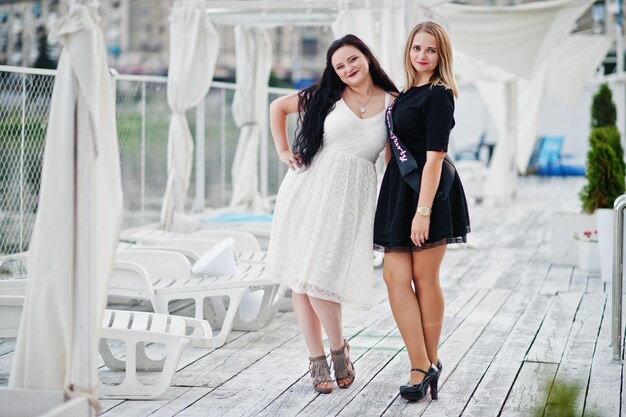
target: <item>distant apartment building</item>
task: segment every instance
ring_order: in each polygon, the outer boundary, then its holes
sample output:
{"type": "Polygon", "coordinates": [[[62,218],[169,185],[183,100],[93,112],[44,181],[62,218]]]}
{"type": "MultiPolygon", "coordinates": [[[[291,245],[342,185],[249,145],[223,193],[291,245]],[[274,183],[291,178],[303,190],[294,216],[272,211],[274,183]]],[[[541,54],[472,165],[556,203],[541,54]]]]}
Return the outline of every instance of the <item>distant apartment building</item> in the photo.
{"type": "MultiPolygon", "coordinates": [[[[127,73],[166,73],[168,65],[169,29],[169,15],[174,0],[100,0],[101,23],[109,56],[110,66],[127,73]]],[[[67,12],[67,0],[14,0],[0,5],[0,64],[23,66],[32,66],[39,52],[37,46],[38,30],[43,27],[48,34],[57,20],[67,12]]],[[[332,40],[332,32],[329,27],[295,27],[285,26],[269,29],[273,50],[273,69],[276,76],[293,81],[296,85],[316,77],[324,63],[326,48],[332,40]]],[[[217,21],[216,25],[221,37],[219,58],[215,74],[218,79],[233,79],[235,72],[235,40],[232,26],[223,26],[217,21]]],[[[605,18],[613,19],[615,14],[610,5],[608,13],[605,9],[605,1],[600,1],[579,20],[577,30],[592,33],[603,32],[605,18]]],[[[460,0],[456,2],[468,4],[505,6],[530,2],[526,0],[460,0]]],[[[54,59],[58,58],[59,49],[57,45],[49,45],[49,55],[54,59]]],[[[618,3],[614,0],[609,5],[618,3]]]]}

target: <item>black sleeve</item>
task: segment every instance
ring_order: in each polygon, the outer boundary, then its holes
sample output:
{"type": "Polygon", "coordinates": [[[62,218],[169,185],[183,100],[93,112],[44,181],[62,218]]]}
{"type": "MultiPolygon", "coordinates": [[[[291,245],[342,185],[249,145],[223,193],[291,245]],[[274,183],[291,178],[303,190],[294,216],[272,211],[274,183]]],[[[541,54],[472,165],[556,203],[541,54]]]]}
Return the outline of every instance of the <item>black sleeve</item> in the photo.
{"type": "Polygon", "coordinates": [[[433,86],[430,94],[425,105],[426,137],[426,151],[442,151],[447,152],[450,132],[454,124],[454,100],[451,91],[447,90],[442,86],[433,86]]]}

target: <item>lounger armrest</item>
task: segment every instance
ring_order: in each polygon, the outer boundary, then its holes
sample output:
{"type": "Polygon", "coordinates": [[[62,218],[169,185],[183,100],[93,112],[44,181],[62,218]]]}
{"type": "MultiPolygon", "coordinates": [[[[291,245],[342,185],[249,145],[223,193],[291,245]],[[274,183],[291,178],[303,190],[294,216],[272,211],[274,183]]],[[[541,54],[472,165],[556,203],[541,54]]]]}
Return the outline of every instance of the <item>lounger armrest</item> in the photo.
{"type": "Polygon", "coordinates": [[[155,292],[146,269],[141,265],[137,263],[127,261],[115,260],[113,265],[113,269],[109,285],[108,294],[125,297],[145,299],[152,299],[155,292]]]}
{"type": "Polygon", "coordinates": [[[235,242],[234,245],[235,249],[238,253],[243,252],[252,252],[261,250],[260,244],[254,235],[248,232],[233,230],[218,229],[214,230],[203,230],[191,233],[188,238],[195,239],[200,239],[221,240],[229,237],[233,238],[235,242]]]}
{"type": "Polygon", "coordinates": [[[155,249],[134,249],[116,253],[116,260],[132,262],[139,264],[146,270],[151,282],[161,279],[189,279],[191,276],[191,265],[189,261],[183,254],[155,249]]]}
{"type": "Polygon", "coordinates": [[[207,346],[208,342],[213,336],[213,331],[208,321],[204,320],[187,317],[181,317],[185,320],[188,330],[188,336],[192,345],[196,347],[202,347],[207,346]]]}

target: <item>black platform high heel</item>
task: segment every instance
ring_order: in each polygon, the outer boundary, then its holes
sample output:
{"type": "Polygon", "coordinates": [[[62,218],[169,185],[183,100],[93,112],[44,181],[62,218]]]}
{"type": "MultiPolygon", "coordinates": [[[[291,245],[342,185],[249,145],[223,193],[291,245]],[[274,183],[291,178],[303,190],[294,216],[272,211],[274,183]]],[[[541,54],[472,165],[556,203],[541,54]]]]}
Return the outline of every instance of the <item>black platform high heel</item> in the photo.
{"type": "Polygon", "coordinates": [[[438,388],[439,370],[431,367],[428,371],[426,371],[416,368],[411,369],[411,372],[420,372],[426,375],[420,384],[408,385],[404,385],[400,387],[400,397],[409,401],[416,401],[420,400],[426,396],[430,386],[431,396],[432,400],[438,400],[438,388]]]}

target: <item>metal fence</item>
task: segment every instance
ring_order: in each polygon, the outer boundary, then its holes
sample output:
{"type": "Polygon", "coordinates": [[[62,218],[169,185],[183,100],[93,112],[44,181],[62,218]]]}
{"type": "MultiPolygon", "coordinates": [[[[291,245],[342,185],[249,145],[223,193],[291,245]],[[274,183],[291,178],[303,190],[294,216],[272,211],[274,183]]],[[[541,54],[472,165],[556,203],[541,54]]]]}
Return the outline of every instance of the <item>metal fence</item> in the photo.
{"type": "MultiPolygon", "coordinates": [[[[0,66],[0,254],[16,253],[27,249],[37,209],[44,142],[55,71],[0,66]]],[[[167,179],[167,142],[170,112],[167,100],[166,77],[123,75],[113,74],[116,102],[116,112],[125,209],[123,228],[158,221],[167,179]]],[[[204,195],[199,206],[220,207],[228,204],[232,192],[230,168],[235,154],[239,132],[232,117],[231,108],[235,84],[214,82],[202,105],[189,111],[187,115],[192,135],[204,135],[203,170],[198,171],[194,165],[186,208],[191,209],[195,194],[204,195]],[[202,192],[196,192],[197,175],[204,177],[202,192]],[[202,121],[203,129],[197,129],[196,120],[202,121]]],[[[270,133],[266,129],[260,149],[260,167],[261,191],[263,196],[275,194],[285,171],[274,152],[270,133]]],[[[292,90],[270,89],[270,100],[292,90]]],[[[290,119],[290,124],[294,126],[295,120],[290,119]]]]}

